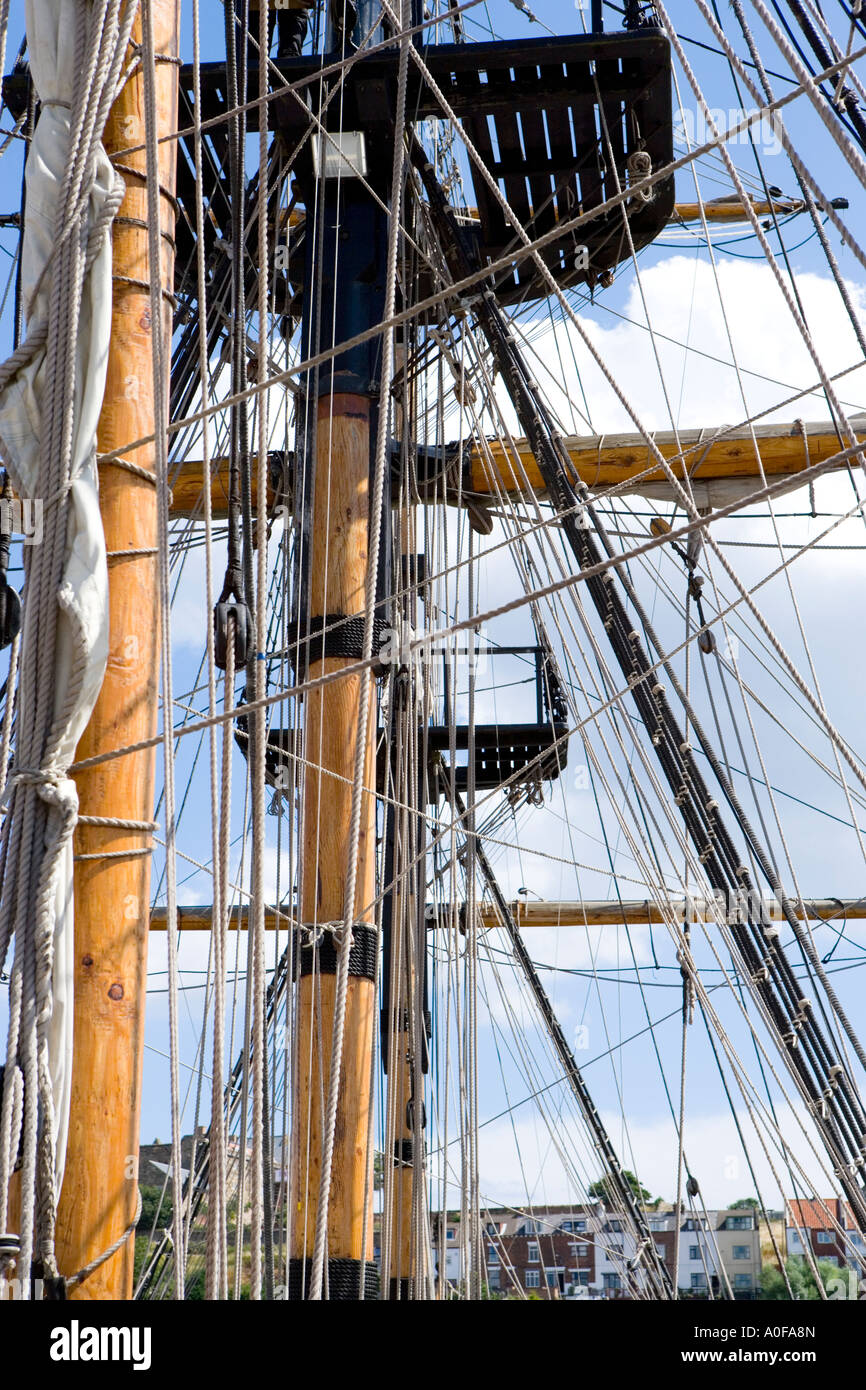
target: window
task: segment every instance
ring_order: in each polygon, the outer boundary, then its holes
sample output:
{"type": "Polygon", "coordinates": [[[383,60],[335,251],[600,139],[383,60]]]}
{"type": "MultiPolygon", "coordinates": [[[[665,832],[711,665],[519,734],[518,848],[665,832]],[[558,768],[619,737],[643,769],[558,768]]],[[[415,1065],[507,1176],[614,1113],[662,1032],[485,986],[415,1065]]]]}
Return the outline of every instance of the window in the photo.
{"type": "Polygon", "coordinates": [[[819,1244],[833,1244],[833,1234],[828,1231],[818,1231],[817,1236],[817,1240],[819,1244]]]}
{"type": "Polygon", "coordinates": [[[649,1227],[651,1231],[659,1231],[664,1229],[664,1219],[656,1218],[651,1218],[649,1222],[649,1227]]]}
{"type": "Polygon", "coordinates": [[[540,1272],[537,1270],[527,1270],[525,1273],[525,1288],[536,1288],[540,1287],[540,1272]]]}
{"type": "Polygon", "coordinates": [[[621,1279],[618,1274],[610,1273],[604,1273],[603,1278],[603,1287],[607,1290],[618,1290],[622,1288],[621,1279]]]}
{"type": "Polygon", "coordinates": [[[733,1260],[746,1260],[750,1258],[751,1254],[750,1246],[746,1245],[733,1245],[733,1260]]]}
{"type": "Polygon", "coordinates": [[[498,1235],[498,1228],[496,1224],[491,1222],[487,1224],[487,1234],[492,1237],[498,1235]]]}
{"type": "Polygon", "coordinates": [[[621,1233],[623,1228],[622,1226],[622,1222],[617,1220],[609,1222],[609,1230],[616,1233],[621,1233]]]}
{"type": "Polygon", "coordinates": [[[535,1263],[539,1262],[539,1245],[535,1242],[528,1242],[527,1249],[527,1261],[530,1263],[535,1263]]]}
{"type": "Polygon", "coordinates": [[[753,1218],[750,1216],[735,1216],[726,1218],[725,1228],[729,1230],[749,1230],[753,1229],[753,1218]]]}
{"type": "Polygon", "coordinates": [[[548,1287],[553,1288],[558,1287],[559,1281],[559,1271],[555,1269],[545,1269],[545,1276],[548,1287]]]}
{"type": "Polygon", "coordinates": [[[693,1273],[691,1276],[691,1288],[694,1290],[699,1290],[707,1288],[707,1282],[705,1274],[701,1273],[693,1273]]]}
{"type": "Polygon", "coordinates": [[[734,1289],[745,1290],[751,1289],[752,1283],[750,1275],[746,1274],[736,1274],[734,1277],[734,1289]]]}
{"type": "Polygon", "coordinates": [[[576,1248],[577,1258],[586,1258],[589,1254],[589,1244],[578,1244],[576,1248]]]}
{"type": "Polygon", "coordinates": [[[700,1249],[698,1245],[689,1245],[689,1254],[688,1258],[691,1260],[700,1260],[700,1249]]]}
{"type": "Polygon", "coordinates": [[[489,1268],[487,1274],[487,1278],[488,1288],[495,1291],[500,1289],[500,1272],[499,1268],[489,1268]]]}
{"type": "Polygon", "coordinates": [[[495,1265],[499,1263],[499,1256],[495,1246],[489,1246],[487,1254],[488,1263],[495,1265]]]}
{"type": "Polygon", "coordinates": [[[590,1278],[590,1272],[587,1270],[581,1270],[577,1272],[578,1277],[576,1281],[580,1286],[587,1287],[589,1286],[590,1278]]]}
{"type": "Polygon", "coordinates": [[[447,1231],[447,1240],[451,1241],[456,1238],[456,1230],[450,1227],[447,1231]]]}
{"type": "Polygon", "coordinates": [[[791,1231],[791,1244],[800,1244],[800,1234],[796,1231],[791,1231]]]}
{"type": "Polygon", "coordinates": [[[560,1228],[563,1232],[570,1233],[572,1230],[572,1221],[563,1221],[560,1228]]]}
{"type": "Polygon", "coordinates": [[[656,1252],[659,1257],[663,1259],[666,1257],[666,1252],[664,1244],[658,1242],[654,1242],[656,1252]]]}
{"type": "Polygon", "coordinates": [[[586,1232],[586,1220],[576,1220],[573,1224],[573,1230],[576,1232],[586,1232]]]}

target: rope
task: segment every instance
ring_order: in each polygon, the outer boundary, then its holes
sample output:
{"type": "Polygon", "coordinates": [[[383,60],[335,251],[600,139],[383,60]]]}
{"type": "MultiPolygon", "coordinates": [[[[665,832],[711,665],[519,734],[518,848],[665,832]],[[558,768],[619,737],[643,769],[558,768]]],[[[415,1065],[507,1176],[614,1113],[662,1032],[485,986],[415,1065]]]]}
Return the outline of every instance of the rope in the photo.
{"type": "MultiPolygon", "coordinates": [[[[161,218],[154,20],[152,0],[142,0],[142,62],[147,184],[148,239],[148,260],[151,270],[150,297],[155,463],[157,486],[159,596],[163,643],[161,667],[163,710],[173,709],[171,634],[171,582],[169,569],[167,427],[161,299],[166,293],[154,279],[161,264],[160,230],[161,218]]],[[[176,826],[174,747],[169,719],[164,720],[163,738],[166,862],[167,933],[169,980],[170,1086],[172,1141],[173,1236],[175,1247],[175,1297],[183,1300],[185,1259],[181,1165],[181,1121],[179,1095],[177,991],[177,894],[175,850],[176,826]]]]}
{"type": "Polygon", "coordinates": [[[97,454],[97,465],[108,464],[127,470],[132,474],[157,487],[158,480],[154,471],[116,454],[97,454]]]}
{"type": "MultiPolygon", "coordinates": [[[[265,958],[265,818],[266,722],[263,710],[254,715],[250,725],[249,772],[252,789],[252,895],[249,924],[249,949],[252,954],[252,1077],[253,1101],[251,1234],[250,1243],[250,1298],[256,1302],[262,1298],[262,1237],[268,1199],[265,1189],[265,1109],[267,1088],[265,1014],[266,975],[265,958]]],[[[258,347],[258,376],[266,376],[269,346],[264,327],[268,322],[269,251],[268,240],[268,191],[265,178],[258,178],[258,312],[260,329],[258,347]]],[[[267,582],[268,528],[267,507],[258,507],[256,522],[257,570],[255,592],[255,633],[264,634],[267,626],[267,582]]],[[[257,488],[259,498],[267,498],[268,468],[268,395],[258,398],[258,431],[257,488]]],[[[264,1230],[265,1276],[265,1296],[273,1296],[272,1234],[269,1220],[264,1230]]],[[[267,55],[269,36],[269,12],[264,4],[259,9],[259,52],[267,55]]],[[[256,700],[264,697],[266,689],[265,662],[254,661],[254,689],[256,700]]],[[[259,168],[267,168],[268,122],[259,121],[259,168]]],[[[268,64],[259,62],[259,98],[266,98],[268,87],[268,64]]]]}
{"type": "Polygon", "coordinates": [[[6,696],[0,740],[0,806],[4,802],[9,763],[19,654],[20,653],[20,632],[14,639],[11,647],[6,684],[6,696]]]}
{"type": "MultiPolygon", "coordinates": [[[[116,273],[112,274],[112,279],[114,283],[123,285],[140,290],[151,295],[152,289],[151,283],[138,278],[116,273]]],[[[171,306],[172,310],[176,311],[179,306],[176,296],[165,288],[161,288],[159,292],[164,300],[171,306]]]]}
{"type": "MultiPolygon", "coordinates": [[[[219,780],[217,726],[209,728],[209,764],[212,816],[213,897],[214,913],[213,948],[214,1002],[211,1110],[209,1141],[209,1196],[207,1217],[205,1295],[209,1299],[228,1299],[227,1206],[224,1087],[225,1045],[224,1032],[226,980],[228,879],[232,725],[223,725],[222,776],[219,780]]],[[[193,0],[193,82],[196,125],[194,139],[197,292],[199,311],[199,373],[203,404],[207,404],[208,381],[207,290],[205,259],[202,145],[200,124],[201,104],[200,0],[193,0]]],[[[206,574],[206,613],[214,612],[214,596],[212,541],[213,535],[209,431],[202,432],[206,574]]],[[[234,702],[234,617],[230,617],[227,626],[227,653],[224,694],[226,712],[234,702]]],[[[216,715],[216,674],[213,625],[207,623],[208,707],[211,717],[216,715]]]]}
{"type": "Polygon", "coordinates": [[[76,1274],[65,1279],[64,1283],[67,1294],[81,1285],[85,1280],[119,1251],[136,1229],[142,1213],[142,1197],[140,1188],[136,1186],[136,1209],[133,1219],[117,1239],[102,1253],[80,1269],[76,1274]]]}
{"type": "Polygon", "coordinates": [[[74,862],[78,862],[146,856],[153,853],[153,847],[145,847],[114,851],[102,851],[90,853],[78,854],[73,855],[74,862]]]}
{"type": "Polygon", "coordinates": [[[156,821],[130,820],[112,817],[105,817],[78,815],[77,824],[84,825],[101,826],[125,830],[149,832],[158,830],[159,826],[156,821]]]}
{"type": "MultiPolygon", "coordinates": [[[[830,134],[858,179],[866,188],[866,161],[845,134],[838,120],[834,120],[830,110],[817,85],[821,77],[814,78],[799,58],[796,52],[761,0],[754,0],[755,8],[772,36],[830,134]]],[[[850,68],[853,73],[853,57],[843,58],[839,71],[840,75],[850,68]]]]}

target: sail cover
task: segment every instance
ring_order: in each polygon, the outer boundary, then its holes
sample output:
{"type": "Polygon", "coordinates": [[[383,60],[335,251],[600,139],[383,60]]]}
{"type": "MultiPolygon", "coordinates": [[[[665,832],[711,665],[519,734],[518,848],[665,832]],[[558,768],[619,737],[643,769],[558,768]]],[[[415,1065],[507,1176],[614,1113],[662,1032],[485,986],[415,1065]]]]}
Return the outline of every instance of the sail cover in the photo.
{"type": "MultiPolygon", "coordinates": [[[[99,141],[105,116],[91,133],[81,121],[82,99],[101,112],[108,109],[108,84],[116,86],[118,64],[111,60],[127,43],[110,0],[27,0],[26,19],[31,73],[41,106],[26,165],[26,218],[22,252],[22,298],[26,332],[20,348],[0,372],[0,450],[18,497],[32,499],[33,514],[48,519],[50,507],[65,509],[65,536],[56,608],[53,669],[37,672],[41,688],[53,690],[53,727],[31,787],[50,807],[42,854],[56,861],[43,866],[49,873],[48,909],[54,919],[51,1018],[46,1031],[54,1115],[56,1192],[60,1188],[67,1135],[72,1053],[73,879],[72,829],[77,811],[76,788],[66,773],[101,688],[108,652],[106,555],[98,499],[96,431],[104,389],[111,324],[112,282],[110,224],[124,190],[99,141]],[[52,461],[47,457],[48,413],[59,405],[66,413],[68,486],[59,497],[50,495],[52,461]],[[74,331],[74,365],[65,400],[49,371],[52,338],[59,331],[74,331]],[[82,91],[79,60],[98,48],[97,26],[114,50],[100,75],[104,99],[82,91]],[[70,225],[78,243],[79,281],[58,286],[59,228],[70,225]],[[67,175],[76,142],[84,139],[90,154],[80,187],[71,189],[67,175]],[[70,296],[66,313],[57,318],[56,295],[70,296]]],[[[21,667],[36,659],[36,614],[25,590],[21,667]]],[[[21,686],[15,766],[10,783],[12,817],[18,813],[16,788],[21,786],[22,733],[28,716],[21,686]]],[[[7,903],[0,929],[0,956],[10,943],[2,937],[21,927],[7,903]]],[[[34,553],[26,557],[27,589],[33,588],[34,553]]]]}

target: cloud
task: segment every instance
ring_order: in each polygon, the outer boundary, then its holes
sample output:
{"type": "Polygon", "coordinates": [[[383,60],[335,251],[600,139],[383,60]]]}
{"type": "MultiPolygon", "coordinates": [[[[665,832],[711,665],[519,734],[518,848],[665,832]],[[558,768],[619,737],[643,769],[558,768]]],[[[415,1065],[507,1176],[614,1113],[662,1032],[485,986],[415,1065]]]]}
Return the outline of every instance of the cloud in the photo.
{"type": "MultiPolygon", "coordinates": [[[[777,407],[767,419],[825,418],[828,408],[820,390],[793,405],[779,406],[793,391],[813,386],[820,375],[768,266],[721,259],[715,273],[708,261],[672,254],[641,270],[641,288],[632,280],[618,321],[602,297],[593,311],[577,314],[588,340],[625,395],[621,401],[570,323],[560,322],[553,329],[548,320],[527,330],[541,385],[555,410],[574,432],[589,432],[574,410],[589,401],[592,426],[598,432],[633,431],[636,427],[628,407],[652,430],[735,424],[751,415],[777,407]],[[743,374],[739,381],[734,362],[743,374]]],[[[797,287],[818,355],[831,375],[863,359],[839,293],[826,277],[804,272],[797,277],[797,287]]],[[[866,368],[860,368],[838,384],[839,396],[855,409],[866,409],[866,368]]],[[[866,322],[866,290],[853,282],[847,287],[860,317],[866,322]]]]}

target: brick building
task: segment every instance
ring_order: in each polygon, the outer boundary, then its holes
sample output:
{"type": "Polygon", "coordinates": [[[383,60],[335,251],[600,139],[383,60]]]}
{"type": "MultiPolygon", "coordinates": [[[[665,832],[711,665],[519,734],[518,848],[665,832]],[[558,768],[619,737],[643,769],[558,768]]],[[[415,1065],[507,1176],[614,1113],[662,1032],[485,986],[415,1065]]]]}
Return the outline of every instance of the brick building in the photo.
{"type": "Polygon", "coordinates": [[[839,1266],[855,1269],[861,1277],[866,1271],[866,1251],[862,1237],[857,1229],[849,1203],[837,1197],[822,1199],[814,1198],[807,1199],[787,1199],[785,1205],[786,1251],[789,1256],[804,1258],[806,1242],[816,1260],[828,1260],[839,1266]]]}

